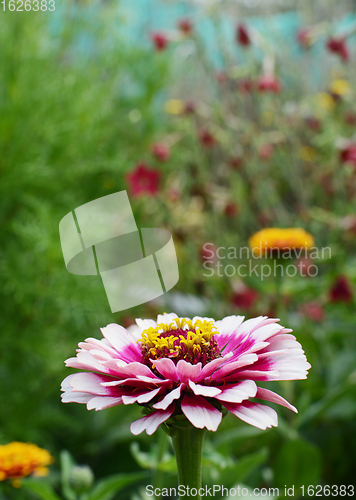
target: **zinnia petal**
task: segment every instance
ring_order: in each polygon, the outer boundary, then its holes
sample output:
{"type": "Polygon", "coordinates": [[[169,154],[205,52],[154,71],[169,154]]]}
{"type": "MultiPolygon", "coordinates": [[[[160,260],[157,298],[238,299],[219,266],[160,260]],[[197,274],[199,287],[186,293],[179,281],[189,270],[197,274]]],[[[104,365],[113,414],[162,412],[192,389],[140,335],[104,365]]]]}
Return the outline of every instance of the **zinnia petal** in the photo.
{"type": "Polygon", "coordinates": [[[273,409],[268,406],[263,405],[256,403],[248,402],[236,405],[227,403],[223,403],[226,408],[227,409],[236,416],[245,422],[249,424],[264,430],[273,426],[278,426],[278,418],[277,413],[273,409]]]}
{"type": "Polygon", "coordinates": [[[285,399],[280,396],[272,391],[269,390],[264,388],[258,388],[257,392],[255,397],[257,398],[275,403],[285,407],[295,412],[296,413],[298,413],[298,410],[285,399]]]}
{"type": "Polygon", "coordinates": [[[251,397],[256,397],[257,387],[254,381],[250,380],[246,380],[235,385],[224,386],[222,393],[214,397],[219,400],[223,402],[240,403],[245,400],[251,397]]]}
{"type": "Polygon", "coordinates": [[[152,435],[157,429],[159,425],[167,420],[173,413],[174,409],[174,405],[172,405],[165,410],[156,410],[148,415],[142,418],[131,423],[130,428],[132,434],[137,435],[141,433],[145,430],[148,435],[152,435]]]}
{"type": "Polygon", "coordinates": [[[189,383],[189,387],[191,388],[195,395],[198,395],[208,397],[214,397],[218,395],[222,392],[219,388],[211,386],[207,386],[196,384],[190,380],[189,383]]]}
{"type": "Polygon", "coordinates": [[[179,386],[167,394],[166,395],[162,400],[158,402],[153,405],[153,408],[157,409],[166,410],[171,403],[175,400],[180,398],[182,389],[184,389],[185,385],[186,384],[180,384],[179,386]]]}
{"type": "Polygon", "coordinates": [[[182,400],[181,407],[184,414],[191,423],[196,427],[201,429],[205,427],[209,430],[216,431],[222,419],[222,413],[218,410],[202,397],[200,396],[192,396],[185,395],[182,400]]]}

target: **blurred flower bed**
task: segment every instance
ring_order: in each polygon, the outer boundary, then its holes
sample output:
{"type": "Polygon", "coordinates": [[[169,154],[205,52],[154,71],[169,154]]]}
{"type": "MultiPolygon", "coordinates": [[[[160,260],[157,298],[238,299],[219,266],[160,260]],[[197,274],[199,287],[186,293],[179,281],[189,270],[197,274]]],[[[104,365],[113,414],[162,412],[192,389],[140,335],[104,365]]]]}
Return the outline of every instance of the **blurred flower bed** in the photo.
{"type": "MultiPolygon", "coordinates": [[[[72,500],[82,493],[71,474],[97,479],[119,472],[125,476],[114,480],[117,489],[128,485],[119,498],[144,498],[144,484],[175,486],[175,462],[165,434],[161,433],[160,442],[146,436],[133,437],[129,431],[130,422],[140,416],[137,408],[115,407],[95,414],[78,405],[61,405],[59,393],[60,382],[67,374],[63,361],[72,355],[76,345],[85,337],[99,337],[99,328],[111,322],[130,326],[136,317],[153,317],[165,310],[192,317],[198,314],[221,318],[229,314],[279,316],[283,325],[293,328],[312,366],[306,382],[276,382],[279,393],[299,409],[298,416],[279,409],[279,428],[264,432],[226,416],[217,432],[208,436],[204,455],[204,484],[247,485],[251,488],[353,483],[356,443],[355,288],[356,184],[356,61],[355,23],[342,30],[337,23],[307,21],[297,32],[290,34],[300,51],[297,60],[277,41],[244,20],[231,19],[235,37],[226,41],[218,9],[204,13],[216,29],[208,47],[203,41],[194,18],[180,18],[173,30],[146,30],[144,44],[130,44],[119,27],[124,22],[119,9],[110,3],[98,6],[95,19],[85,15],[87,6],[65,7],[58,25],[30,12],[1,16],[0,136],[1,272],[1,378],[0,443],[30,442],[47,449],[55,459],[48,477],[35,480],[53,485],[60,496],[72,500]],[[181,276],[175,289],[159,300],[112,316],[99,277],[69,275],[65,269],[58,234],[58,223],[67,212],[83,203],[127,188],[138,227],[164,227],[173,233],[181,276]],[[241,275],[233,270],[251,261],[237,250],[248,246],[249,238],[262,228],[302,228],[312,235],[318,251],[292,260],[298,271],[277,284],[275,276],[241,275]],[[219,54],[219,67],[209,55],[209,45],[219,54]],[[316,65],[320,65],[320,82],[313,78],[316,65]],[[83,33],[90,33],[90,40],[82,48],[83,33]],[[150,475],[130,476],[144,468],[150,475]],[[91,467],[78,472],[76,462],[91,467]]],[[[9,498],[42,498],[29,478],[27,488],[8,489],[9,498]]]]}

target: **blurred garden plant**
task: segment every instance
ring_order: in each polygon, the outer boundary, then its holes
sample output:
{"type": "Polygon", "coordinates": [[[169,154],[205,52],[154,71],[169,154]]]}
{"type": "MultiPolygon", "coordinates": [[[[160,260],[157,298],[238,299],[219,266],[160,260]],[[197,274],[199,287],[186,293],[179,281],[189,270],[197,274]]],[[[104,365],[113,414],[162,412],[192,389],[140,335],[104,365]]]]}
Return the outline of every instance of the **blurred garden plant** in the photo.
{"type": "MultiPolygon", "coordinates": [[[[267,16],[259,23],[236,15],[238,4],[224,16],[223,1],[216,10],[203,9],[196,15],[177,19],[176,30],[146,24],[139,42],[127,41],[124,3],[63,3],[49,18],[30,12],[5,12],[0,18],[0,105],[1,280],[1,385],[0,442],[31,441],[50,451],[57,460],[63,447],[69,450],[78,462],[90,465],[98,482],[119,470],[123,474],[149,468],[151,483],[175,486],[175,461],[166,435],[158,429],[158,443],[144,433],[133,437],[128,426],[139,417],[137,405],[120,405],[92,415],[79,405],[60,405],[57,384],[67,375],[62,363],[84,336],[93,337],[98,326],[114,322],[129,327],[134,317],[153,318],[162,310],[174,310],[180,316],[226,317],[232,313],[274,317],[275,279],[262,280],[254,276],[204,276],[205,242],[213,243],[213,265],[239,264],[218,252],[219,248],[247,246],[249,237],[264,228],[301,228],[312,234],[318,247],[331,247],[331,256],[312,261],[319,269],[316,278],[299,275],[283,279],[281,323],[292,327],[314,369],[306,381],[257,382],[260,388],[275,391],[300,410],[298,415],[280,407],[278,428],[263,431],[227,414],[216,432],[206,433],[203,460],[203,484],[270,486],[331,483],[350,484],[354,481],[356,396],[355,357],[356,207],[355,164],[355,37],[337,21],[319,19],[328,9],[315,10],[319,2],[309,3],[314,16],[300,7],[300,49],[293,45],[297,31],[279,36],[276,30],[266,30],[267,16]],[[127,188],[138,226],[167,228],[174,236],[181,278],[175,291],[166,295],[167,303],[154,302],[111,317],[101,285],[95,278],[70,276],[65,270],[57,234],[58,222],[73,207],[127,188]],[[230,38],[224,34],[229,25],[230,38]]],[[[27,480],[54,485],[56,493],[62,495],[55,473],[54,477],[22,479],[23,488],[13,490],[20,500],[27,480]]],[[[120,489],[120,500],[131,494],[120,489]]],[[[138,490],[133,498],[144,497],[138,490]]]]}

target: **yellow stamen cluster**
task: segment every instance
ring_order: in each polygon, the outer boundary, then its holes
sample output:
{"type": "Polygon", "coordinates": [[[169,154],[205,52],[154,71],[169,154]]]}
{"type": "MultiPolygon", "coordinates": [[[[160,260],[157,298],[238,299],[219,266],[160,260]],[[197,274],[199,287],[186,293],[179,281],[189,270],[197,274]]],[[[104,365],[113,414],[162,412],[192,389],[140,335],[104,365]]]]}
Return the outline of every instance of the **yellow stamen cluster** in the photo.
{"type": "MultiPolygon", "coordinates": [[[[43,476],[49,473],[47,466],[53,462],[53,458],[47,450],[40,448],[34,444],[17,442],[12,442],[6,445],[0,445],[0,481],[7,479],[12,479],[12,480],[25,477],[31,474],[39,476],[43,476]]],[[[19,483],[13,483],[14,487],[19,483]]]]}
{"type": "Polygon", "coordinates": [[[213,321],[201,320],[198,319],[193,322],[191,319],[183,318],[175,318],[174,321],[168,324],[163,323],[157,324],[156,328],[151,327],[142,332],[142,337],[138,341],[146,358],[154,359],[158,359],[162,357],[169,357],[175,359],[187,359],[192,360],[203,357],[212,347],[216,352],[216,341],[212,338],[218,333],[213,321]]]}

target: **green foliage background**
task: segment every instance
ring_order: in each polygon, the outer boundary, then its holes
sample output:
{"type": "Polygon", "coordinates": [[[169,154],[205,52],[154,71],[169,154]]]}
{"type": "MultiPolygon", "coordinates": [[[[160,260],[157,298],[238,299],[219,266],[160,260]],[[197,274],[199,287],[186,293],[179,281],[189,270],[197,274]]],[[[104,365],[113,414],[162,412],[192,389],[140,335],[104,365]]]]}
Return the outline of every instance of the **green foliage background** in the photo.
{"type": "MultiPolygon", "coordinates": [[[[248,236],[260,227],[259,215],[268,213],[272,225],[304,226],[316,236],[318,245],[331,245],[333,252],[332,260],[320,263],[320,275],[316,280],[290,279],[285,282],[286,307],[280,313],[284,324],[293,327],[313,367],[307,381],[274,384],[299,410],[297,417],[280,407],[279,429],[262,432],[228,416],[217,433],[207,438],[205,454],[205,481],[231,485],[244,481],[252,486],[295,484],[353,484],[356,442],[355,304],[328,304],[326,294],[334,277],[343,273],[355,282],[355,242],[337,223],[345,216],[355,213],[355,199],[347,196],[347,188],[353,181],[352,172],[340,170],[334,139],[338,135],[351,136],[353,132],[341,123],[342,114],[351,104],[345,101],[323,119],[324,131],[317,139],[299,125],[290,131],[270,164],[263,164],[258,157],[258,146],[270,139],[272,131],[286,131],[282,103],[275,97],[249,103],[228,88],[219,88],[201,53],[188,62],[190,71],[196,70],[196,79],[188,80],[172,50],[158,54],[148,46],[129,44],[120,29],[120,11],[109,4],[99,7],[94,18],[85,14],[88,7],[66,3],[62,9],[62,22],[56,28],[34,12],[0,14],[0,211],[1,339],[0,362],[0,442],[31,441],[50,450],[58,461],[48,481],[58,489],[59,452],[67,448],[79,463],[89,463],[97,477],[149,468],[158,485],[175,485],[174,461],[163,433],[157,446],[155,438],[133,437],[129,432],[129,422],[139,417],[139,408],[118,407],[93,414],[80,405],[61,405],[59,392],[60,382],[69,373],[62,362],[73,355],[77,344],[89,336],[99,337],[99,327],[111,322],[121,323],[132,316],[153,317],[160,310],[158,304],[148,304],[129,312],[111,315],[102,285],[97,278],[71,275],[65,270],[58,233],[59,220],[72,209],[88,201],[128,188],[124,176],[142,159],[154,162],[149,153],[150,144],[166,135],[178,139],[170,162],[160,167],[163,178],[161,194],[156,198],[132,201],[138,226],[167,227],[174,234],[180,266],[179,291],[208,299],[207,314],[215,317],[240,312],[230,304],[231,282],[227,277],[204,280],[199,254],[200,245],[206,241],[235,246],[246,244],[248,236]],[[204,92],[211,108],[207,118],[167,118],[162,104],[168,97],[189,97],[188,84],[199,93],[200,77],[206,77],[204,92]],[[207,122],[222,142],[220,153],[203,151],[197,138],[197,130],[207,122]],[[318,325],[299,314],[299,304],[316,299],[325,303],[326,319],[318,325]],[[215,202],[217,187],[223,191],[222,198],[238,202],[243,208],[237,218],[229,220],[215,202]],[[245,152],[245,170],[231,173],[226,167],[229,157],[235,155],[237,141],[245,152]],[[305,144],[317,150],[316,164],[303,163],[297,153],[305,144]],[[325,171],[332,179],[335,193],[327,199],[321,191],[320,181],[325,171]],[[236,127],[231,125],[231,96],[236,96],[239,120],[236,127]],[[170,201],[169,189],[173,186],[182,191],[178,206],[170,201]],[[90,50],[80,48],[79,38],[85,33],[90,37],[90,50]],[[276,116],[272,125],[263,125],[266,114],[276,116]],[[139,112],[140,120],[132,120],[132,111],[139,112]],[[251,105],[257,118],[250,118],[251,105]]],[[[273,280],[260,281],[251,279],[248,284],[258,290],[262,298],[256,312],[265,312],[274,293],[273,280]]],[[[312,104],[313,96],[304,97],[298,83],[288,88],[288,97],[312,104]]],[[[355,93],[355,80],[350,69],[348,77],[355,93]]],[[[248,66],[257,74],[257,61],[248,66]]]]}

